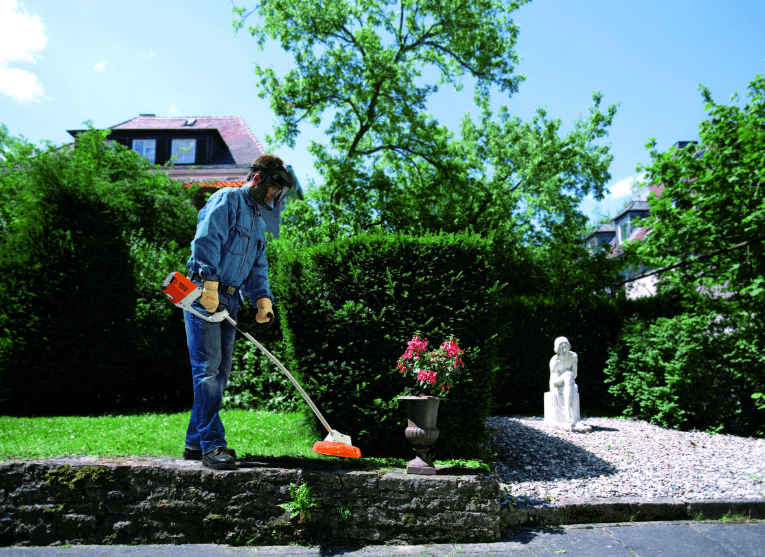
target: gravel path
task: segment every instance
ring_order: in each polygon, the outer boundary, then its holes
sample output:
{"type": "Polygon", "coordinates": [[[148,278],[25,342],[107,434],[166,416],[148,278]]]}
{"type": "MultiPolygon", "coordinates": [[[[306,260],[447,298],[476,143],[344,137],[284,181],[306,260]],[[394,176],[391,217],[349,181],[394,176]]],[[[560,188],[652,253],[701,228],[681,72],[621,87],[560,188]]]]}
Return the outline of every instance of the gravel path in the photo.
{"type": "Polygon", "coordinates": [[[675,498],[680,501],[726,499],[765,499],[765,439],[754,439],[722,434],[714,435],[696,431],[684,432],[662,428],[644,421],[630,419],[584,418],[582,422],[592,427],[592,431],[583,433],[560,430],[545,424],[542,417],[488,417],[487,425],[494,435],[492,445],[500,457],[495,469],[501,479],[501,487],[524,506],[544,506],[565,500],[589,500],[601,497],[675,498]]]}

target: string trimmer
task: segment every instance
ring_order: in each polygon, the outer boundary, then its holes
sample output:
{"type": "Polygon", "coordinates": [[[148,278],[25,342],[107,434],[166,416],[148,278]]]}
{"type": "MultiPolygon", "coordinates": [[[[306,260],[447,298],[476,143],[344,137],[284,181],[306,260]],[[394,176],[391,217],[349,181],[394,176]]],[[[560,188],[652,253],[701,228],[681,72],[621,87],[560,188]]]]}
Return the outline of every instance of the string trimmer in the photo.
{"type": "Polygon", "coordinates": [[[352,446],[350,437],[332,429],[310,398],[294,378],[282,364],[261,344],[247,332],[241,330],[230,316],[225,308],[219,305],[219,310],[212,314],[205,315],[192,307],[193,302],[201,296],[203,289],[178,272],[169,273],[161,288],[174,305],[192,313],[209,322],[219,322],[226,320],[254,344],[272,361],[283,371],[311,408],[329,433],[323,441],[317,441],[313,446],[313,451],[324,455],[343,457],[361,457],[361,451],[356,447],[352,446]]]}

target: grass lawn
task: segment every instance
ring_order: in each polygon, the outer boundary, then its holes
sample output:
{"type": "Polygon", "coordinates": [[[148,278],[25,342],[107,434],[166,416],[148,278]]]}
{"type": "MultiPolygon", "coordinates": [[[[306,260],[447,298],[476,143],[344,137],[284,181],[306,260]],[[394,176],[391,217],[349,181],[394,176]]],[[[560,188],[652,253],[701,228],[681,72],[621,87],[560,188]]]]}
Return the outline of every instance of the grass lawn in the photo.
{"type": "MultiPolygon", "coordinates": [[[[88,417],[46,417],[24,418],[0,416],[0,460],[23,459],[41,459],[62,456],[155,456],[182,458],[189,412],[175,413],[153,413],[88,417]]],[[[405,467],[407,460],[398,458],[372,459],[343,459],[317,454],[312,451],[313,443],[320,440],[306,424],[303,413],[276,413],[261,411],[230,410],[220,412],[226,431],[226,439],[237,452],[239,458],[246,457],[269,459],[295,458],[345,462],[367,468],[405,467]]],[[[489,469],[488,465],[477,461],[436,461],[436,465],[489,469]]],[[[354,433],[340,430],[353,438],[354,433]]]]}

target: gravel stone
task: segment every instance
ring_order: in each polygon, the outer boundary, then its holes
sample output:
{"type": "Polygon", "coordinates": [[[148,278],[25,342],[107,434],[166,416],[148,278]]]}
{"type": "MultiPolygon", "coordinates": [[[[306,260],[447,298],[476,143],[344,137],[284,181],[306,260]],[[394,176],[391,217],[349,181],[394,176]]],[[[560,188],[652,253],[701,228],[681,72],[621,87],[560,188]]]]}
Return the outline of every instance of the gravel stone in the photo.
{"type": "Polygon", "coordinates": [[[765,498],[765,440],[724,434],[714,435],[697,431],[682,432],[633,419],[585,418],[582,422],[592,427],[590,432],[566,431],[547,425],[541,417],[507,416],[487,418],[487,426],[493,435],[491,445],[500,457],[493,469],[514,507],[544,507],[571,500],[595,500],[599,498],[628,497],[651,499],[666,497],[683,502],[699,500],[765,498]]]}

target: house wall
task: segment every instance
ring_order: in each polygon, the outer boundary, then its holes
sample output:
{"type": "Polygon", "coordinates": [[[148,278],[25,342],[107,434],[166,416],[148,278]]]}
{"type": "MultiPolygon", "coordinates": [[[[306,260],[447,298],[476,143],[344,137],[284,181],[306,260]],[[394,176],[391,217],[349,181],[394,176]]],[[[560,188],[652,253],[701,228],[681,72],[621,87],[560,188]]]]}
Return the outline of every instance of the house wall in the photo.
{"type": "Polygon", "coordinates": [[[625,290],[628,299],[636,299],[649,296],[654,296],[657,292],[658,275],[654,275],[642,278],[625,284],[625,290]]]}

